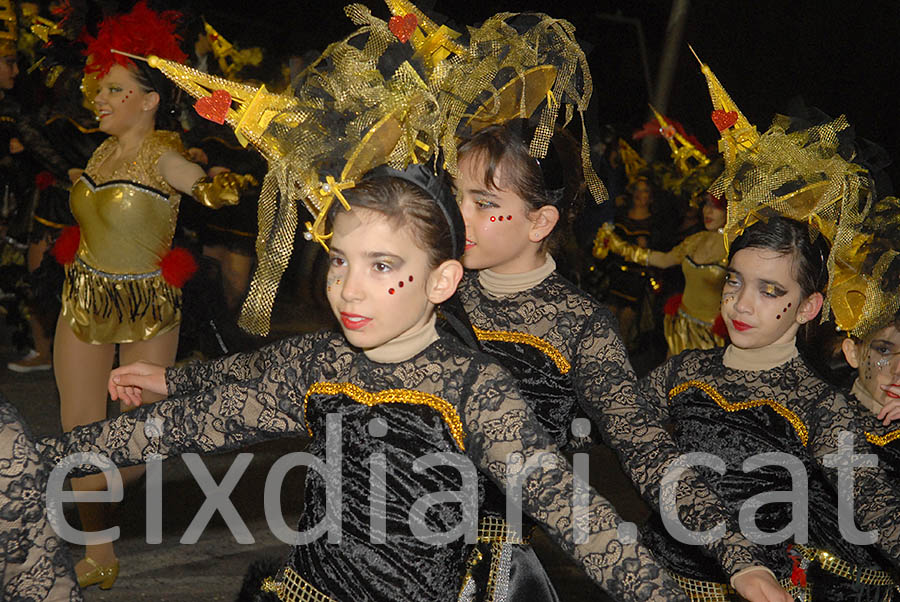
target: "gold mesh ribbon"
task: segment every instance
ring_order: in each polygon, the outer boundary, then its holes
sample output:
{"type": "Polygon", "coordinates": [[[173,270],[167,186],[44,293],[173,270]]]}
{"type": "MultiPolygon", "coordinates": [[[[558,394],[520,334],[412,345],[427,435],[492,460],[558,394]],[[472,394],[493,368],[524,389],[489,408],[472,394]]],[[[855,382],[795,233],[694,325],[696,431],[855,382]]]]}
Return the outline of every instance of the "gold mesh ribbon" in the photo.
{"type": "Polygon", "coordinates": [[[432,84],[438,87],[443,126],[441,143],[448,172],[456,175],[456,145],[458,138],[464,138],[488,125],[505,123],[515,118],[531,118],[539,123],[528,145],[531,157],[544,158],[556,127],[566,127],[577,110],[582,122],[582,165],[587,186],[596,201],[601,202],[608,198],[606,190],[593,168],[583,115],[592,94],[592,81],[586,58],[574,36],[575,28],[571,23],[541,14],[500,13],[488,19],[479,28],[469,28],[469,41],[465,51],[448,58],[432,78],[432,84]]]}
{"type": "MultiPolygon", "coordinates": [[[[678,583],[688,596],[691,602],[735,602],[739,600],[743,600],[729,584],[695,579],[683,576],[676,573],[670,573],[674,580],[678,583]]],[[[811,588],[807,586],[799,586],[792,583],[787,577],[779,582],[788,594],[798,599],[810,600],[811,588]]]]}
{"type": "Polygon", "coordinates": [[[282,602],[338,602],[332,598],[322,593],[290,567],[283,567],[281,580],[277,581],[270,576],[265,579],[261,587],[261,591],[275,594],[282,602]]]}
{"type": "Polygon", "coordinates": [[[823,569],[847,580],[873,586],[898,586],[897,582],[888,572],[859,566],[846,561],[825,550],[819,550],[793,543],[793,548],[810,561],[818,563],[823,569]]]}

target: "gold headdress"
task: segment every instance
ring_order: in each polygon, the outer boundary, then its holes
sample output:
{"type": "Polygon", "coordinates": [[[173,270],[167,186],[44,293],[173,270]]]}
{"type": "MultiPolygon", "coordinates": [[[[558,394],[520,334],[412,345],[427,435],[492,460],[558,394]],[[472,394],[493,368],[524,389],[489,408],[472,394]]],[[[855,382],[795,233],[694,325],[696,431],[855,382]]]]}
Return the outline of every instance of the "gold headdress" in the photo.
{"type": "Polygon", "coordinates": [[[646,179],[646,175],[648,172],[648,166],[646,162],[628,142],[621,138],[618,142],[620,158],[623,164],[629,185],[636,183],[642,177],[646,179]]]}
{"type": "Polygon", "coordinates": [[[425,70],[410,46],[398,37],[389,24],[372,16],[367,8],[353,4],[344,10],[360,28],[348,37],[329,46],[315,63],[309,66],[294,87],[295,95],[278,95],[259,88],[236,83],[151,56],[150,63],[198,100],[195,106],[204,116],[231,124],[242,141],[252,143],[267,159],[269,166],[259,201],[259,236],[256,245],[258,264],[240,319],[241,327],[261,335],[268,332],[269,318],[279,280],[289,260],[298,223],[297,202],[302,202],[315,220],[306,223],[305,237],[325,245],[332,234],[326,231],[326,217],[334,201],[350,208],[343,196],[367,171],[384,164],[398,169],[436,157],[439,116],[435,99],[427,82],[425,70]]]}
{"type": "Polygon", "coordinates": [[[872,202],[868,174],[864,168],[841,156],[849,126],[844,116],[823,124],[793,131],[790,118],[777,115],[772,126],[761,135],[739,112],[708,67],[703,64],[714,106],[729,107],[740,116],[726,128],[719,128],[722,135],[720,147],[725,155],[725,170],[709,190],[715,196],[727,199],[726,248],[748,227],[761,220],[779,216],[807,223],[811,239],[823,235],[830,244],[830,251],[825,260],[829,276],[821,320],[826,321],[833,310],[840,329],[853,331],[865,310],[872,310],[868,301],[859,302],[859,291],[866,288],[858,277],[865,255],[862,250],[872,237],[861,233],[872,202]]]}
{"type": "Polygon", "coordinates": [[[467,44],[458,44],[465,50],[443,62],[432,77],[433,84],[438,87],[443,129],[441,143],[448,169],[456,173],[456,142],[490,125],[502,124],[518,118],[528,119],[535,127],[531,140],[526,140],[530,155],[538,159],[545,157],[560,116],[562,128],[570,122],[576,111],[582,116],[582,144],[581,155],[585,180],[595,200],[599,203],[607,198],[606,190],[594,171],[590,159],[590,150],[583,118],[592,90],[591,77],[585,56],[574,36],[574,28],[570,23],[541,14],[501,13],[490,18],[477,28],[469,28],[467,44]]]}
{"type": "Polygon", "coordinates": [[[15,7],[12,0],[0,0],[0,56],[6,56],[15,55],[17,51],[18,29],[15,7]]]}
{"type": "Polygon", "coordinates": [[[262,50],[257,47],[242,49],[237,49],[204,19],[203,22],[205,33],[213,53],[225,78],[234,78],[240,70],[249,65],[256,66],[262,62],[262,50]]]}

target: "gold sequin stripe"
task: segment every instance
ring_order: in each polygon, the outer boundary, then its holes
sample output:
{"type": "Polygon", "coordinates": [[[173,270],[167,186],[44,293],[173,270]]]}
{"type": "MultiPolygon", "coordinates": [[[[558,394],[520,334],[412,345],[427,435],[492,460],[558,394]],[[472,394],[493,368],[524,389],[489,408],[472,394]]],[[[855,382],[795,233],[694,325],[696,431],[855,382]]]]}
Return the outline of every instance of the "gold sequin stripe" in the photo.
{"type": "MultiPolygon", "coordinates": [[[[317,382],[310,387],[304,398],[304,416],[306,416],[309,397],[316,394],[331,395],[343,394],[357,402],[370,407],[388,403],[397,403],[419,405],[425,405],[439,412],[442,416],[460,450],[465,451],[464,442],[464,432],[462,422],[454,406],[445,400],[433,395],[418,391],[406,389],[389,389],[373,393],[368,392],[350,383],[339,383],[317,382]]],[[[311,427],[307,422],[308,433],[314,437],[311,427]]]]}
{"type": "Polygon", "coordinates": [[[523,333],[503,331],[494,331],[484,330],[473,326],[476,335],[479,340],[498,341],[516,343],[532,346],[551,358],[559,370],[561,374],[566,374],[571,370],[571,365],[558,349],[551,344],[539,338],[529,334],[523,333]]]}
{"type": "Polygon", "coordinates": [[[873,433],[867,432],[865,434],[868,441],[873,444],[882,447],[900,438],[900,430],[895,430],[883,436],[880,436],[873,433]]]}
{"type": "MultiPolygon", "coordinates": [[[[688,595],[689,599],[693,602],[732,602],[738,599],[736,591],[729,584],[695,579],[683,576],[676,573],[670,573],[673,578],[688,595]]],[[[779,582],[789,595],[810,602],[810,586],[800,586],[793,584],[788,577],[779,582]]]]}
{"type": "Polygon", "coordinates": [[[888,572],[874,569],[864,568],[846,561],[825,550],[817,550],[794,543],[793,547],[808,560],[816,562],[825,570],[850,581],[875,586],[885,586],[898,585],[888,572]]]}
{"type": "Polygon", "coordinates": [[[282,601],[287,602],[338,602],[322,593],[297,573],[291,567],[284,567],[281,581],[275,581],[271,576],[265,579],[261,587],[262,592],[273,593],[282,601]]]}
{"type": "Polygon", "coordinates": [[[675,386],[669,392],[668,397],[671,399],[690,388],[697,388],[703,391],[727,412],[731,412],[764,406],[768,406],[788,421],[793,427],[805,447],[808,441],[808,430],[806,426],[795,413],[782,405],[770,399],[754,400],[736,403],[729,402],[712,386],[701,381],[691,380],[675,386]]]}

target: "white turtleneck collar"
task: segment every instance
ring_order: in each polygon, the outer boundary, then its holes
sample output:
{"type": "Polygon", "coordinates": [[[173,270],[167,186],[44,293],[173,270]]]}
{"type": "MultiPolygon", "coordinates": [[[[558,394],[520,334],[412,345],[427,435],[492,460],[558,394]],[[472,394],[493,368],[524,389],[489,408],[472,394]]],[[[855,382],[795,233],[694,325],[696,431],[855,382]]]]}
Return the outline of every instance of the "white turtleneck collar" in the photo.
{"type": "Polygon", "coordinates": [[[364,350],[365,355],[373,361],[381,363],[398,363],[410,359],[439,338],[436,328],[436,315],[432,316],[420,329],[404,334],[375,348],[364,350]]]}
{"type": "Polygon", "coordinates": [[[723,358],[723,364],[728,368],[747,371],[760,371],[772,369],[793,359],[799,355],[794,338],[787,343],[771,344],[760,348],[748,349],[739,348],[732,344],[726,348],[723,358]]]}
{"type": "Polygon", "coordinates": [[[883,407],[883,404],[874,398],[861,382],[858,377],[854,382],[851,389],[851,393],[859,402],[863,406],[875,415],[877,416],[881,411],[883,407]]]}
{"type": "Polygon", "coordinates": [[[525,272],[509,274],[500,274],[489,269],[480,270],[478,274],[479,282],[484,290],[493,295],[500,296],[515,294],[535,287],[556,270],[556,264],[552,256],[548,252],[544,264],[536,269],[525,272]]]}

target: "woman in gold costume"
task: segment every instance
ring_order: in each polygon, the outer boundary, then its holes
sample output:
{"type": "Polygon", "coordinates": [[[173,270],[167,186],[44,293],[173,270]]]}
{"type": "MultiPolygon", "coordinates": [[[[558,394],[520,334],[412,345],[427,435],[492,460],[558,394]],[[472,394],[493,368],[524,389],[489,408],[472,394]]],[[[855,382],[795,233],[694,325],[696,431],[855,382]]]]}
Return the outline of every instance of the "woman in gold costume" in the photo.
{"type": "MultiPolygon", "coordinates": [[[[86,74],[100,78],[94,103],[100,130],[110,135],[93,153],[82,175],[70,191],[70,206],[79,226],[63,234],[53,251],[66,271],[61,311],[54,340],[53,363],[60,399],[63,430],[107,418],[106,383],[119,344],[119,361],[124,364],[142,359],[170,366],[175,360],[181,316],[181,287],[195,268],[188,252],[171,248],[181,193],[188,193],[205,204],[216,205],[216,199],[231,198],[228,194],[216,194],[243,184],[243,176],[231,174],[209,182],[202,168],[186,159],[177,133],[159,129],[171,108],[165,79],[112,49],[141,55],[154,54],[182,62],[185,58],[173,33],[180,15],[173,11],[157,14],[140,1],[129,14],[106,18],[99,26],[97,37],[89,41],[86,74]]],[[[85,535],[86,555],[75,567],[81,587],[97,584],[105,590],[114,584],[119,567],[111,540],[91,534],[106,528],[106,504],[81,502],[78,506],[85,535]]],[[[72,480],[74,490],[98,491],[107,488],[103,474],[72,480]]],[[[126,483],[139,477],[144,468],[135,466],[121,473],[126,483]]]]}
{"type": "Polygon", "coordinates": [[[680,264],[685,278],[684,293],[668,303],[664,326],[669,356],[674,356],[687,349],[709,349],[726,344],[725,340],[715,327],[719,313],[719,302],[726,273],[727,258],[722,230],[726,220],[725,208],[719,199],[707,193],[703,211],[705,230],[689,236],[681,243],[668,252],[655,251],[625,242],[606,225],[599,230],[594,245],[594,255],[602,260],[611,251],[636,264],[668,269],[680,264]]]}

